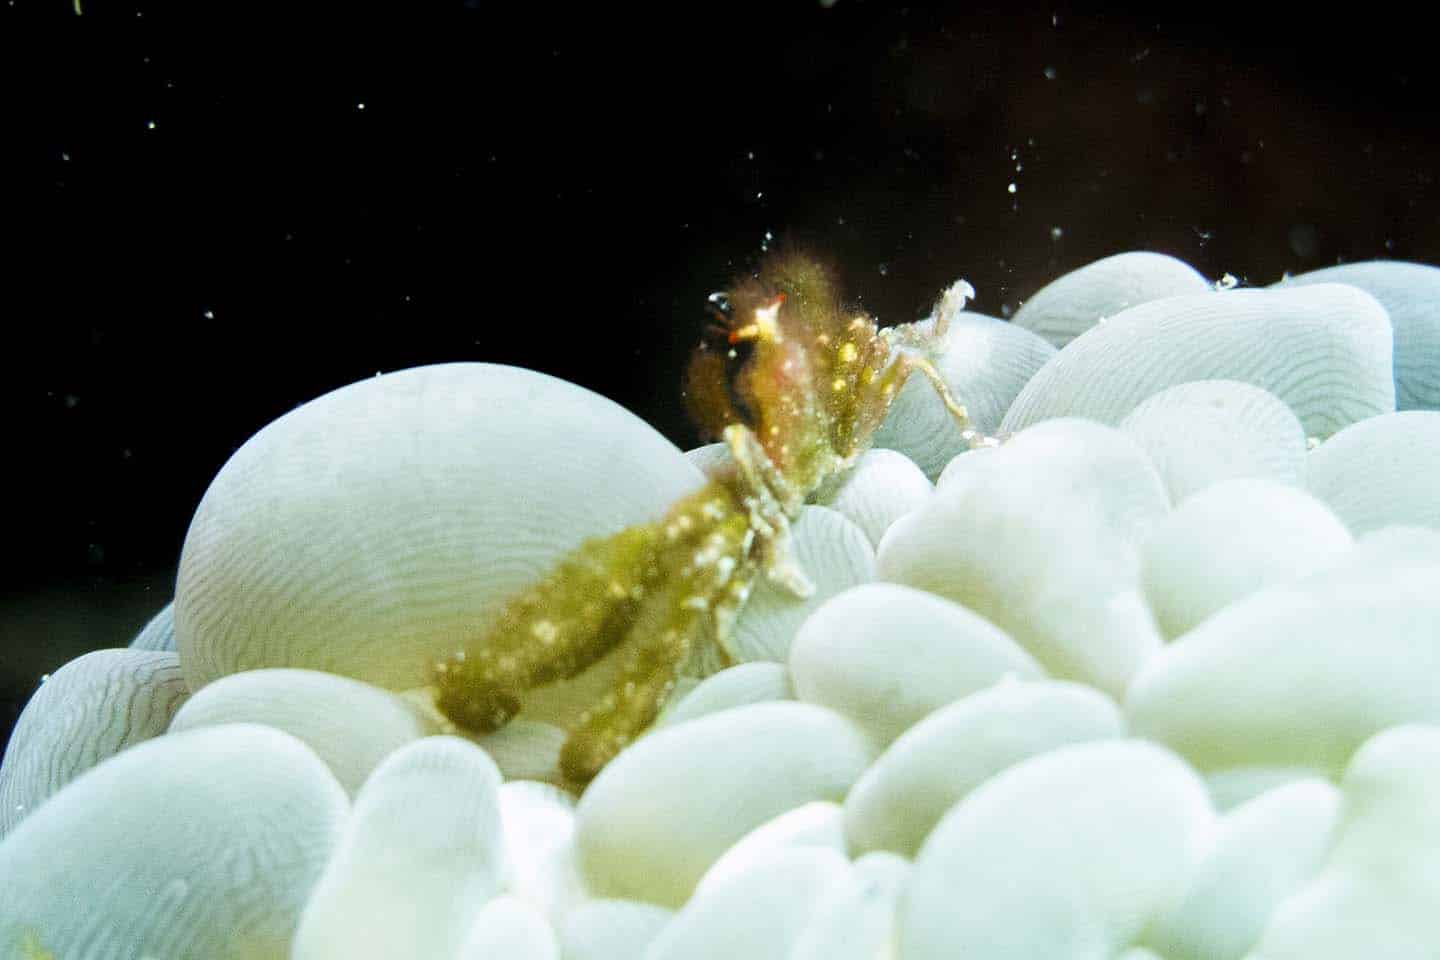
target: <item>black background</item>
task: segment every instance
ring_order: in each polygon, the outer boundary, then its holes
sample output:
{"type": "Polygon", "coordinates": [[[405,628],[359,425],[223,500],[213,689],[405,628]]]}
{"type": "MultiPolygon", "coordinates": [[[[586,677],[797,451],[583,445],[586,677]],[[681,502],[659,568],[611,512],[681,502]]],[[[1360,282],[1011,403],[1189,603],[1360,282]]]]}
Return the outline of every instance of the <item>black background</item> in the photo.
{"type": "Polygon", "coordinates": [[[946,284],[963,275],[978,289],[977,310],[1003,316],[1057,274],[1123,249],[1155,249],[1256,285],[1335,262],[1383,257],[1439,262],[1436,82],[1428,32],[1387,7],[1164,6],[1163,12],[1057,3],[907,5],[857,0],[666,5],[441,3],[289,5],[88,1],[79,17],[67,0],[0,0],[0,63],[4,92],[3,262],[6,503],[0,549],[0,740],[41,675],[88,648],[120,645],[168,599],[185,526],[210,477],[251,433],[300,402],[375,372],[440,361],[489,360],[537,368],[595,389],[631,408],[683,447],[694,443],[679,406],[678,373],[702,320],[702,297],[754,262],[769,236],[827,251],[842,267],[852,294],[886,322],[916,319],[946,284]]]}

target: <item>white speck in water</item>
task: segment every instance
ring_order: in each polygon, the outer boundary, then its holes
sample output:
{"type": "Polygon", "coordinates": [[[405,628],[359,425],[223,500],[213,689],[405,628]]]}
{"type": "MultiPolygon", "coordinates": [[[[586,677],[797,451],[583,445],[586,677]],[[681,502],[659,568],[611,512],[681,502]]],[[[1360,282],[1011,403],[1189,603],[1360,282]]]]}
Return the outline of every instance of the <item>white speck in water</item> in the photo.
{"type": "Polygon", "coordinates": [[[1010,182],[1007,188],[1007,192],[1011,194],[1017,193],[1017,186],[1015,182],[1010,182]]]}
{"type": "Polygon", "coordinates": [[[202,314],[205,319],[214,319],[214,314],[213,310],[205,309],[202,314]]]}
{"type": "Polygon", "coordinates": [[[1239,282],[1235,276],[1228,272],[1225,272],[1214,286],[1217,291],[1230,290],[1235,288],[1239,282]]]}
{"type": "Polygon", "coordinates": [[[355,105],[357,110],[362,111],[366,109],[366,104],[363,102],[359,102],[355,105]]]}
{"type": "Polygon", "coordinates": [[[61,158],[63,162],[71,162],[71,155],[67,152],[61,152],[61,158]]]}
{"type": "Polygon", "coordinates": [[[878,272],[883,276],[888,276],[889,268],[888,263],[883,263],[883,262],[878,265],[878,272]]]}
{"type": "Polygon", "coordinates": [[[747,151],[747,159],[753,160],[755,159],[755,155],[753,151],[747,151]]]}
{"type": "Polygon", "coordinates": [[[146,127],[150,130],[155,130],[157,127],[157,123],[152,120],[147,122],[146,127]]]}
{"type": "Polygon", "coordinates": [[[763,191],[757,191],[756,195],[756,199],[762,199],[764,195],[763,191]]]}
{"type": "Polygon", "coordinates": [[[40,682],[41,684],[45,684],[51,679],[51,675],[47,673],[41,675],[40,682]]]}
{"type": "Polygon", "coordinates": [[[1063,236],[1063,229],[1059,226],[1053,226],[1050,230],[1050,234],[1052,241],[1059,241],[1063,236]]]}
{"type": "Polygon", "coordinates": [[[1043,71],[1044,77],[1049,80],[1053,80],[1057,79],[1058,73],[1057,69],[1053,66],[1046,66],[1043,71]]]}

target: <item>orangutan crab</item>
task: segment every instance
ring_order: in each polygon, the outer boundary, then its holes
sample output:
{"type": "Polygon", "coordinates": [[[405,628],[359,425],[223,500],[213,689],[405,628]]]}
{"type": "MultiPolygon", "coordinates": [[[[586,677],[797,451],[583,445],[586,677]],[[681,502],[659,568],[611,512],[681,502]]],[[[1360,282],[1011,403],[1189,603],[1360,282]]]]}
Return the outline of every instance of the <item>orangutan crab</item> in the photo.
{"type": "Polygon", "coordinates": [[[724,438],[734,465],[673,505],[662,520],[587,540],[561,560],[543,580],[509,602],[487,632],[435,668],[436,706],[456,727],[480,734],[503,727],[521,708],[520,692],[577,675],[622,644],[630,651],[612,689],[580,716],[561,752],[561,772],[576,783],[587,782],[656,717],[673,688],[680,670],[704,642],[723,647],[759,571],[798,597],[814,589],[793,558],[789,527],[808,498],[865,452],[900,388],[914,369],[926,375],[969,441],[981,439],[927,357],[955,306],[949,293],[931,332],[912,324],[879,331],[873,317],[842,306],[831,271],[814,257],[794,252],[771,256],[758,273],[709,300],[717,320],[692,355],[686,378],[686,404],[703,433],[724,438]]]}

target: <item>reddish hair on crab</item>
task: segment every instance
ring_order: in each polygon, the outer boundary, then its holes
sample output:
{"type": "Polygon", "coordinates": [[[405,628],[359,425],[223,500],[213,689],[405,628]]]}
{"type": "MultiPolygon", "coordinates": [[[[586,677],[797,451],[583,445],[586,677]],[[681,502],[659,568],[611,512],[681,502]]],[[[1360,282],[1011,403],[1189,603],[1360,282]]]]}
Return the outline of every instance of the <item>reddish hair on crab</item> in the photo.
{"type": "Polygon", "coordinates": [[[484,733],[504,725],[522,707],[524,690],[576,676],[618,647],[624,648],[626,658],[611,690],[580,715],[561,754],[562,772],[575,783],[585,783],[655,719],[683,669],[709,644],[718,644],[722,662],[732,627],[760,572],[799,597],[814,589],[793,556],[789,524],[822,485],[851,467],[865,450],[911,371],[918,370],[932,383],[968,439],[978,437],[931,362],[933,339],[912,325],[880,331],[870,315],[843,305],[833,270],[813,255],[793,250],[768,257],[758,271],[708,299],[712,320],[690,360],[685,379],[686,406],[702,432],[725,441],[733,462],[700,490],[676,503],[662,520],[587,540],[565,557],[542,581],[509,602],[493,624],[434,670],[436,706],[457,728],[484,733]]]}

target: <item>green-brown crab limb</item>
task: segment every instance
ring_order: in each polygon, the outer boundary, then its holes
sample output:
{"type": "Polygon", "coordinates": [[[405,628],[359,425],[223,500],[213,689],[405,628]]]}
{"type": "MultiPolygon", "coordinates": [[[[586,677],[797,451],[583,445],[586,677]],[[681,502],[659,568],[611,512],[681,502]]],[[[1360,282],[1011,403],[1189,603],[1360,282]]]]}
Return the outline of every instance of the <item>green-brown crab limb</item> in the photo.
{"type": "Polygon", "coordinates": [[[633,526],[610,536],[589,539],[563,558],[544,579],[506,605],[489,631],[435,667],[434,680],[437,709],[459,728],[480,734],[501,728],[521,709],[523,691],[573,677],[622,646],[625,663],[611,691],[580,715],[561,754],[562,772],[573,781],[584,783],[652,721],[673,688],[677,674],[702,643],[722,640],[749,591],[756,569],[751,553],[758,542],[739,478],[729,481],[718,479],[678,502],[660,522],[633,526]]]}
{"type": "Polygon", "coordinates": [[[954,397],[942,376],[929,358],[911,349],[901,348],[895,367],[904,369],[902,376],[907,376],[912,371],[918,371],[925,376],[931,387],[939,397],[958,428],[963,439],[972,446],[990,445],[990,439],[974,428],[968,414],[967,408],[954,397]]]}
{"type": "Polygon", "coordinates": [[[752,527],[760,539],[760,548],[765,560],[764,568],[768,579],[800,598],[810,597],[816,588],[794,557],[790,520],[798,514],[804,502],[803,495],[788,481],[774,464],[753,432],[748,427],[736,424],[725,428],[724,439],[737,466],[745,492],[745,501],[750,510],[752,527]]]}

